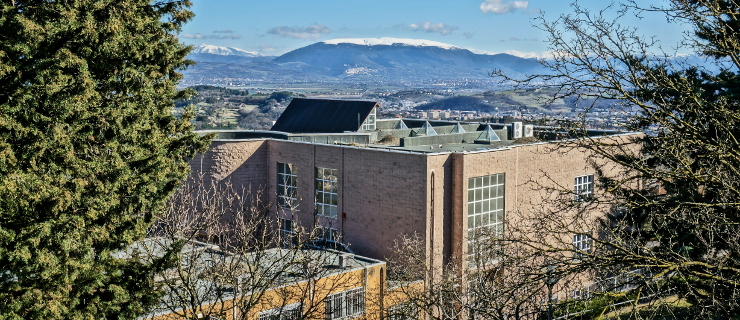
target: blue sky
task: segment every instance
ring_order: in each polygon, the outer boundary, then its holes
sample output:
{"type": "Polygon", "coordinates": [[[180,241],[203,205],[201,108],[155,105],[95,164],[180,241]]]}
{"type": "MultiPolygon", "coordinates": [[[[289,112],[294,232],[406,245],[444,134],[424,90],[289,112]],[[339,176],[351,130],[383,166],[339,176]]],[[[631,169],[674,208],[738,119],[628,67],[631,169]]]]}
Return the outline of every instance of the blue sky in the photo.
{"type": "MultiPolygon", "coordinates": [[[[519,52],[540,54],[547,51],[546,34],[533,26],[533,19],[541,14],[550,21],[571,11],[570,1],[544,0],[312,0],[264,0],[256,1],[234,0],[193,0],[192,10],[197,16],[183,28],[180,38],[183,42],[195,45],[206,44],[235,47],[268,55],[278,55],[320,41],[341,38],[366,38],[389,37],[433,40],[487,53],[519,52]]],[[[629,17],[622,23],[638,28],[638,33],[659,38],[666,49],[673,47],[681,38],[681,33],[687,27],[667,23],[662,15],[657,13],[647,13],[640,19],[629,17]]],[[[578,2],[582,6],[593,10],[606,8],[612,1],[593,0],[578,2]]],[[[664,0],[641,0],[641,4],[663,5],[664,0]]]]}

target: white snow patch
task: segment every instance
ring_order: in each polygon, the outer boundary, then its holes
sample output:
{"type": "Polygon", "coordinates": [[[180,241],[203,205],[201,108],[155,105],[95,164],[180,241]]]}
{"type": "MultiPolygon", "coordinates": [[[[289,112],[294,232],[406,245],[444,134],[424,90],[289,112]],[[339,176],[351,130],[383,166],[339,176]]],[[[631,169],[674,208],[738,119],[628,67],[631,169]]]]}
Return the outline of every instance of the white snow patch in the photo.
{"type": "Polygon", "coordinates": [[[355,68],[349,68],[345,70],[345,74],[349,76],[361,74],[368,75],[378,70],[376,70],[364,67],[359,67],[355,68]]]}
{"type": "Polygon", "coordinates": [[[223,47],[219,46],[202,44],[203,45],[196,46],[190,53],[200,54],[205,53],[205,54],[228,55],[242,56],[251,57],[258,57],[262,55],[257,52],[247,51],[242,49],[231,47],[223,47]]]}
{"type": "Polygon", "coordinates": [[[446,49],[462,49],[456,46],[439,42],[420,39],[405,39],[397,38],[383,37],[381,38],[354,38],[336,39],[324,41],[321,43],[328,44],[335,44],[346,43],[351,44],[372,46],[377,45],[402,45],[428,47],[438,47],[446,49]]]}

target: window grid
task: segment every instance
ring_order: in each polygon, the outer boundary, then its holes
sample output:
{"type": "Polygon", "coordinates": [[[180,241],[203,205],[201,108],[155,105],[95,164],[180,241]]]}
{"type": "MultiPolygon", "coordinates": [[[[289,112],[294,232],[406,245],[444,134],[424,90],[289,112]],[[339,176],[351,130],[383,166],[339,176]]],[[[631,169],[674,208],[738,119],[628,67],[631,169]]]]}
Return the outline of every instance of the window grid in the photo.
{"type": "Polygon", "coordinates": [[[286,244],[292,243],[292,242],[295,237],[295,230],[296,226],[294,221],[289,219],[280,218],[280,234],[282,241],[286,244]]]}
{"type": "Polygon", "coordinates": [[[337,169],[321,168],[316,168],[316,196],[315,205],[317,214],[333,218],[337,218],[338,178],[337,180],[338,173],[337,169]]]}
{"type": "Polygon", "coordinates": [[[325,300],[326,320],[333,320],[351,318],[359,316],[363,314],[365,310],[365,290],[364,286],[359,288],[353,289],[329,295],[328,295],[325,300]]]}
{"type": "Polygon", "coordinates": [[[372,110],[365,121],[361,126],[360,130],[367,130],[372,131],[376,129],[376,108],[373,108],[372,110]]]}
{"type": "Polygon", "coordinates": [[[277,185],[278,205],[283,208],[293,208],[296,203],[297,197],[297,165],[286,163],[278,163],[278,180],[277,185]]]}
{"type": "Polygon", "coordinates": [[[573,239],[573,249],[575,253],[575,258],[580,258],[584,257],[586,253],[590,253],[591,249],[591,242],[592,240],[589,234],[584,233],[582,234],[574,234],[573,239]]]}
{"type": "Polygon", "coordinates": [[[589,174],[591,175],[587,175],[576,177],[574,181],[574,191],[575,201],[585,201],[593,195],[594,185],[594,174],[589,174]]]}
{"type": "Polygon", "coordinates": [[[487,250],[496,249],[489,245],[486,240],[503,236],[504,226],[504,206],[505,184],[505,173],[469,178],[468,183],[468,230],[469,260],[475,260],[475,254],[485,257],[487,261],[495,255],[493,252],[484,252],[487,250]]]}
{"type": "Polygon", "coordinates": [[[301,303],[296,303],[288,305],[281,308],[276,308],[260,312],[257,320],[294,320],[301,319],[302,316],[301,311],[301,303]]]}
{"type": "Polygon", "coordinates": [[[320,229],[321,234],[320,235],[320,240],[326,241],[335,242],[339,241],[339,232],[337,229],[326,227],[321,226],[320,229]]]}

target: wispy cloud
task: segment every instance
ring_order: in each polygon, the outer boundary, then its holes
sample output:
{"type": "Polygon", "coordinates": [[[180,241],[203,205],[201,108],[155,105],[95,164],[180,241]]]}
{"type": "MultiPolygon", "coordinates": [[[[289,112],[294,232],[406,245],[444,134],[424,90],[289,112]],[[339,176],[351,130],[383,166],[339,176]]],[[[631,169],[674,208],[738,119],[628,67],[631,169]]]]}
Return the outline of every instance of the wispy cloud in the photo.
{"type": "Polygon", "coordinates": [[[209,38],[216,39],[230,39],[234,40],[238,39],[242,37],[241,35],[229,34],[225,35],[221,35],[219,36],[217,35],[213,35],[209,36],[209,38]]]}
{"type": "Polygon", "coordinates": [[[260,44],[259,47],[259,51],[263,53],[272,53],[276,51],[277,50],[276,47],[273,46],[268,44],[260,44]]]}
{"type": "Polygon", "coordinates": [[[408,30],[417,31],[422,31],[428,33],[438,33],[442,35],[447,35],[458,29],[458,27],[454,26],[447,25],[443,23],[433,23],[428,21],[426,22],[420,22],[406,25],[404,24],[398,24],[393,27],[398,28],[403,28],[408,30]]]}
{"type": "Polygon", "coordinates": [[[180,35],[180,37],[190,39],[203,39],[207,38],[207,37],[199,33],[193,34],[186,34],[188,33],[180,35]]]}
{"type": "Polygon", "coordinates": [[[480,10],[484,13],[505,14],[514,11],[518,9],[526,9],[529,5],[529,1],[511,1],[507,2],[504,0],[486,0],[480,4],[480,10]]]}
{"type": "Polygon", "coordinates": [[[217,31],[213,31],[213,33],[235,33],[231,30],[215,30],[217,31]]]}
{"type": "Polygon", "coordinates": [[[466,32],[463,33],[463,36],[467,39],[468,39],[472,38],[474,34],[466,31],[466,32]]]}
{"type": "Polygon", "coordinates": [[[511,37],[508,39],[501,39],[500,42],[504,42],[513,41],[517,42],[520,41],[527,41],[536,42],[540,40],[533,38],[528,38],[520,39],[515,37],[511,37]]]}
{"type": "Polygon", "coordinates": [[[304,28],[295,26],[294,27],[282,26],[275,27],[267,31],[267,34],[278,35],[278,36],[294,38],[295,39],[318,39],[322,34],[326,34],[332,32],[329,28],[324,25],[315,24],[304,28]]]}

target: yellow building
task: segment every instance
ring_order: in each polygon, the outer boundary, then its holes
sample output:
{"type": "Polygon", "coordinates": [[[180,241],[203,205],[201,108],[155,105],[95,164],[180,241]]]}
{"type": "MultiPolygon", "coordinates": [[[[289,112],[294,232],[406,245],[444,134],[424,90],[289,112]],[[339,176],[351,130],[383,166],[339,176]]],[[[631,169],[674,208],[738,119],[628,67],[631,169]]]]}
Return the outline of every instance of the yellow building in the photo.
{"type": "MultiPolygon", "coordinates": [[[[386,268],[385,262],[329,249],[276,248],[244,255],[234,255],[216,246],[190,240],[182,251],[182,264],[156,278],[166,293],[156,308],[140,319],[243,319],[258,320],[313,319],[339,320],[348,319],[379,319],[383,310],[386,268]]],[[[147,239],[145,244],[139,246],[150,254],[156,254],[158,248],[171,245],[171,241],[160,239],[147,239]]]]}

